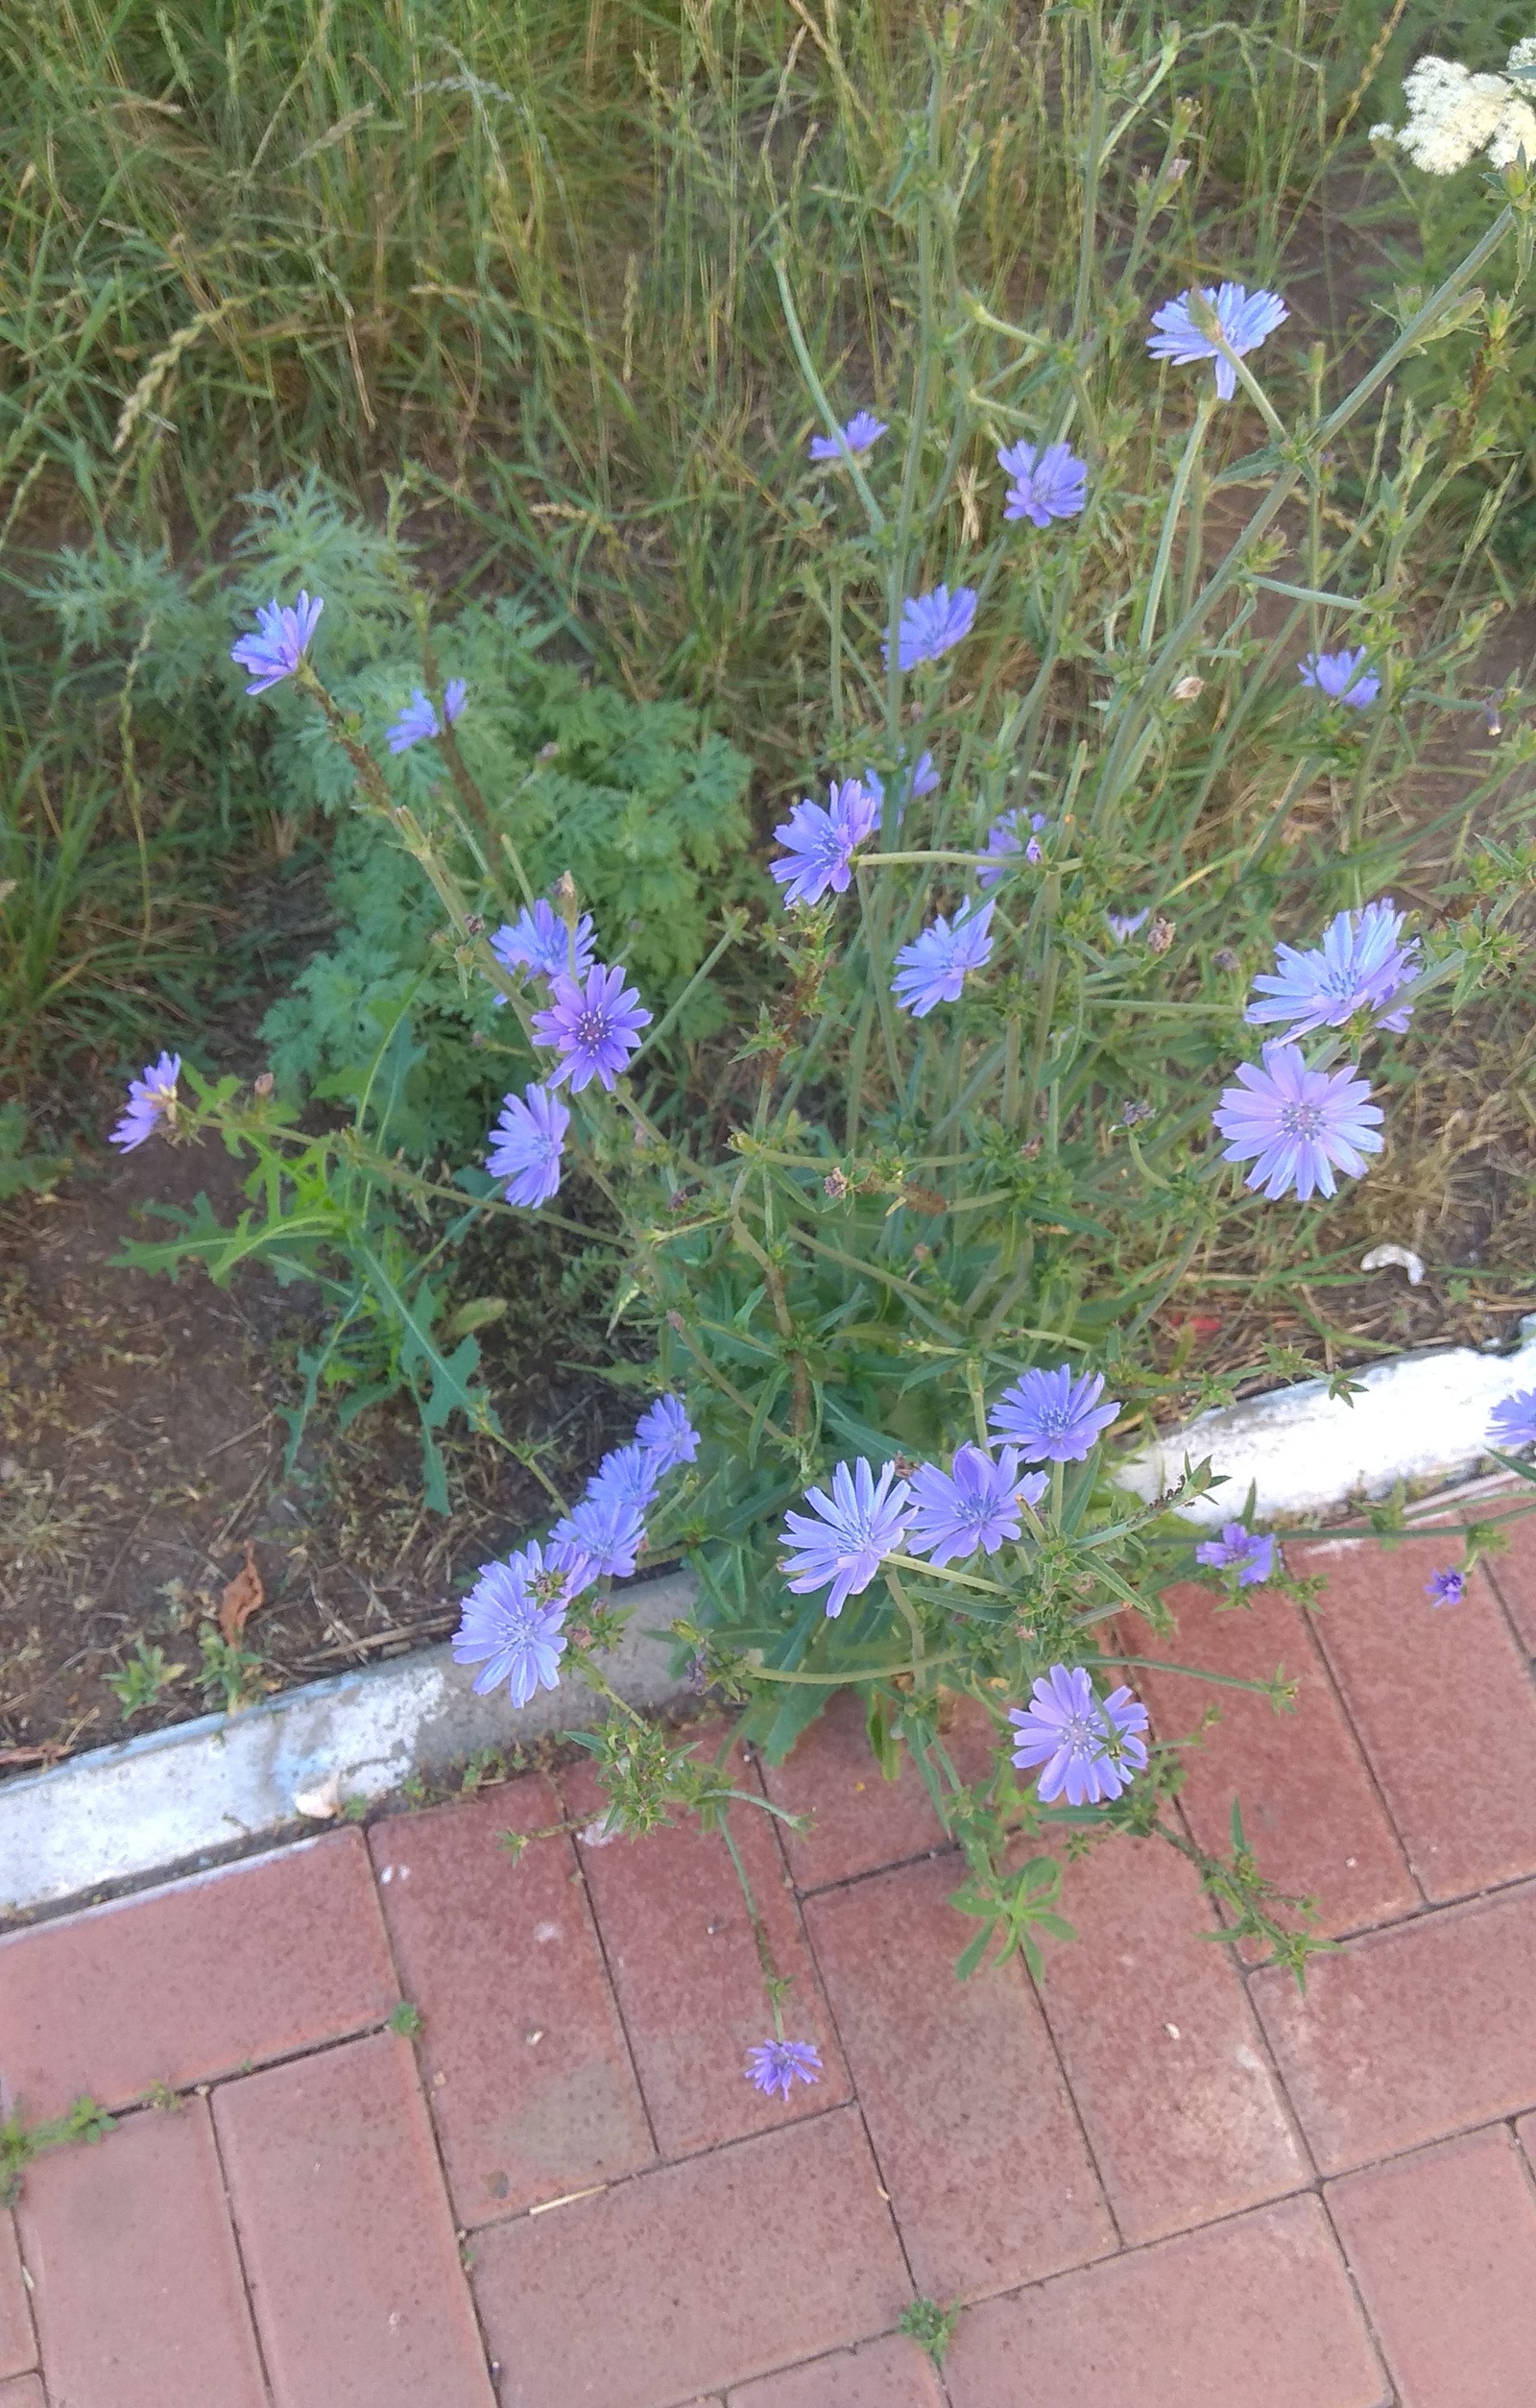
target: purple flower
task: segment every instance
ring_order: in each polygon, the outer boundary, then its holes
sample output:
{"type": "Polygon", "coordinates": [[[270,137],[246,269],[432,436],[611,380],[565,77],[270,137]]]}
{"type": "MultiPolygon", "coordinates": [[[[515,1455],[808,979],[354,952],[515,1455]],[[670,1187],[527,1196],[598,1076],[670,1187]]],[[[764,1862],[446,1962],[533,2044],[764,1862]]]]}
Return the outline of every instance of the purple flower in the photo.
{"type": "MultiPolygon", "coordinates": [[[[906,794],[911,800],[924,797],[937,789],[941,782],[930,751],[924,751],[920,758],[907,784],[904,768],[898,772],[901,783],[906,783],[906,794]]],[[[876,799],[877,805],[883,807],[884,787],[882,779],[872,769],[866,766],[860,773],[860,783],[876,799]]]]}
{"type": "Polygon", "coordinates": [[[823,2065],[817,2049],[812,2043],[777,2038],[749,2049],[746,2075],[765,2095],[779,2094],[781,2099],[788,2100],[793,2082],[797,2079],[811,2085],[819,2080],[823,2065]]]}
{"type": "Polygon", "coordinates": [[[952,926],[941,915],[911,943],[900,949],[896,956],[898,967],[890,988],[900,1006],[919,1018],[926,1016],[940,1000],[958,1000],[967,975],[990,960],[993,942],[988,928],[995,904],[990,901],[976,908],[969,900],[956,912],[952,926]]]}
{"type": "Polygon", "coordinates": [[[911,1517],[909,1482],[896,1479],[894,1463],[883,1465],[876,1485],[869,1460],[860,1457],[852,1469],[841,1461],[832,1470],[832,1496],[814,1486],[805,1493],[813,1514],[786,1513],[782,1539],[795,1552],[781,1566],[791,1591],[804,1594],[831,1584],[826,1610],[828,1617],[839,1616],[848,1595],[861,1593],[875,1577],[882,1555],[900,1551],[911,1517]]]}
{"type": "MultiPolygon", "coordinates": [[[[951,596],[947,586],[942,584],[930,593],[908,599],[902,603],[898,631],[898,657],[900,670],[909,671],[924,663],[936,661],[961,641],[973,624],[977,598],[973,590],[961,588],[951,596]]],[[[889,662],[889,640],[882,638],[882,659],[889,662]]]]}
{"type": "MultiPolygon", "coordinates": [[[[1215,383],[1218,398],[1232,399],[1237,386],[1235,366],[1221,354],[1213,341],[1197,327],[1190,313],[1191,293],[1188,289],[1152,313],[1152,324],[1161,330],[1146,340],[1151,355],[1182,365],[1208,358],[1215,362],[1215,383]]],[[[1217,289],[1199,287],[1199,297],[1215,314],[1222,335],[1231,349],[1240,355],[1255,349],[1288,317],[1288,309],[1277,295],[1262,289],[1250,296],[1243,285],[1225,282],[1217,289]]]]}
{"type": "Polygon", "coordinates": [[[1490,1440],[1509,1449],[1536,1442],[1536,1388],[1516,1393],[1499,1402],[1493,1409],[1488,1434],[1490,1440]]]}
{"type": "Polygon", "coordinates": [[[1100,1704],[1086,1670],[1058,1665],[1034,1682],[1030,1708],[1008,1710],[1018,1740],[1011,1761],[1020,1769],[1044,1766],[1036,1794],[1047,1805],[1065,1794],[1069,1806],[1116,1799],[1147,1762],[1147,1746],[1140,1734],[1149,1726],[1146,1711],[1124,1685],[1117,1688],[1100,1704]]]}
{"type": "Polygon", "coordinates": [[[1040,451],[1032,445],[1020,443],[997,451],[997,462],[1014,480],[1008,491],[1003,517],[1009,521],[1028,518],[1038,529],[1046,527],[1052,519],[1078,515],[1086,504],[1086,467],[1062,441],[1040,451]]]}
{"type": "Polygon", "coordinates": [[[552,1085],[568,1079],[573,1093],[582,1091],[595,1076],[611,1092],[638,1044],[638,1032],[653,1017],[639,1002],[637,991],[624,986],[626,973],[622,965],[609,969],[597,962],[582,985],[565,974],[552,978],[553,1005],[533,1016],[532,1032],[537,1043],[558,1048],[562,1058],[549,1079],[552,1085]]]}
{"type": "Polygon", "coordinates": [[[990,1426],[1000,1438],[1017,1441],[1025,1461],[1080,1461],[1086,1458],[1104,1429],[1118,1417],[1121,1408],[1115,1399],[1102,1406],[1098,1401],[1104,1386],[1103,1375],[1082,1375],[1074,1381],[1068,1364],[1051,1370],[1030,1369],[1002,1392],[989,1413],[990,1426]]]}
{"type": "Polygon", "coordinates": [[[939,774],[934,764],[932,751],[924,751],[921,756],[912,773],[910,790],[913,798],[921,798],[937,789],[940,783],[939,774]]]}
{"type": "MultiPolygon", "coordinates": [[[[442,731],[435,709],[429,697],[420,688],[414,688],[410,700],[394,726],[387,731],[386,740],[392,753],[397,755],[422,740],[439,736],[442,731]]],[[[462,678],[448,681],[444,692],[444,717],[450,725],[462,714],[467,697],[467,684],[462,678]]]]}
{"type": "Polygon", "coordinates": [[[1194,1549],[1197,1562],[1234,1574],[1238,1586],[1260,1584],[1272,1577],[1277,1542],[1271,1534],[1251,1533],[1243,1523],[1236,1520],[1223,1526],[1219,1539],[1202,1543],[1194,1549]]]}
{"type": "Polygon", "coordinates": [[[665,1473],[696,1458],[700,1438],[690,1422],[683,1401],[669,1392],[659,1397],[639,1419],[636,1433],[636,1439],[657,1461],[659,1472],[665,1473]]]}
{"type": "Polygon", "coordinates": [[[1294,1186],[1299,1200],[1306,1201],[1316,1192],[1330,1198],[1335,1192],[1334,1166],[1352,1177],[1365,1174],[1364,1155],[1380,1151],[1383,1140],[1372,1124],[1382,1121],[1382,1111],[1369,1100],[1371,1090],[1352,1064],[1332,1072],[1308,1070],[1299,1047],[1273,1041],[1262,1048],[1262,1067],[1244,1063],[1236,1073],[1241,1085],[1226,1089],[1212,1117],[1221,1135],[1229,1141],[1223,1158],[1231,1162],[1255,1161],[1245,1184],[1276,1201],[1294,1186]]]}
{"type": "Polygon", "coordinates": [[[456,1663],[484,1665],[472,1685],[482,1695],[508,1681],[514,1705],[523,1707],[540,1686],[553,1691],[559,1683],[559,1659],[567,1644],[562,1627],[568,1604],[591,1580],[591,1568],[579,1549],[534,1542],[506,1561],[486,1565],[464,1604],[461,1623],[451,1647],[456,1663]]]}
{"type": "Polygon", "coordinates": [[[786,849],[786,858],[771,863],[771,876],[786,888],[785,901],[792,905],[815,903],[828,888],[842,894],[850,885],[852,854],[873,831],[879,814],[879,799],[858,781],[851,780],[830,786],[828,806],[825,810],[807,798],[795,805],[788,821],[775,828],[774,835],[786,849]]]}
{"type": "Polygon", "coordinates": [[[1133,914],[1126,915],[1105,912],[1106,922],[1116,944],[1124,944],[1139,931],[1149,916],[1150,905],[1133,914]]]}
{"type": "Polygon", "coordinates": [[[539,1209],[559,1191],[564,1140],[571,1119],[567,1108],[545,1087],[532,1083],[521,1099],[511,1093],[504,1097],[502,1111],[491,1133],[492,1146],[485,1167],[492,1177],[506,1183],[507,1201],[527,1209],[539,1209]]]}
{"type": "Polygon", "coordinates": [[[582,914],[575,928],[573,970],[570,931],[547,900],[541,899],[523,910],[516,923],[502,926],[489,940],[492,951],[505,968],[551,979],[564,975],[585,980],[594,962],[593,924],[589,914],[582,914]]]}
{"type": "Polygon", "coordinates": [[[1346,702],[1356,709],[1365,709],[1376,700],[1380,690],[1380,678],[1375,674],[1360,674],[1367,654],[1364,646],[1352,653],[1346,649],[1334,654],[1308,653],[1300,665],[1300,675],[1303,686],[1322,690],[1329,698],[1346,702]]]}
{"type": "Polygon", "coordinates": [[[156,1133],[162,1121],[173,1124],[178,1105],[177,1084],[180,1068],[180,1056],[163,1052],[156,1063],[146,1066],[141,1078],[129,1081],[127,1108],[108,1142],[125,1152],[135,1148],[156,1133]]]}
{"type": "Polygon", "coordinates": [[[595,1574],[627,1578],[635,1573],[637,1557],[647,1542],[642,1509],[612,1487],[600,1486],[595,1479],[572,1511],[553,1525],[551,1539],[586,1555],[595,1574]]]}
{"type": "Polygon", "coordinates": [[[863,455],[888,429],[887,422],[878,421],[872,413],[861,409],[849,421],[836,436],[816,436],[809,441],[808,453],[810,460],[816,463],[840,461],[851,454],[863,455]]]}
{"type": "Polygon", "coordinates": [[[1460,1604],[1464,1600],[1467,1577],[1460,1569],[1452,1568],[1435,1572],[1425,1587],[1425,1592],[1436,1607],[1460,1604]]]}
{"type": "Polygon", "coordinates": [[[295,672],[312,636],[324,605],[322,599],[313,600],[301,590],[295,607],[281,607],[275,601],[257,609],[259,634],[243,636],[230,650],[231,661],[254,673],[246,689],[248,695],[260,694],[295,672]]]}
{"type": "Polygon", "coordinates": [[[587,1484],[587,1497],[610,1496],[643,1512],[654,1500],[664,1468],[645,1446],[633,1443],[607,1453],[587,1484]]]}
{"type": "Polygon", "coordinates": [[[1021,1528],[1020,1500],[1031,1505],[1038,1504],[1049,1483],[1046,1474],[1019,1474],[1019,1450],[1004,1446],[996,1460],[982,1448],[967,1442],[955,1451],[949,1475],[925,1464],[914,1474],[911,1485],[916,1507],[908,1537],[908,1553],[928,1557],[937,1566],[971,1555],[981,1546],[990,1556],[1007,1540],[1018,1540],[1021,1528]]]}
{"type": "Polygon", "coordinates": [[[1001,815],[988,831],[986,851],[996,858],[978,868],[976,880],[984,888],[995,886],[1005,875],[1015,856],[1020,854],[1029,865],[1037,865],[1044,856],[1039,839],[1049,824],[1045,813],[1028,814],[1029,836],[1024,838],[1020,824],[1026,816],[1016,807],[1001,815]]]}
{"type": "Polygon", "coordinates": [[[1405,914],[1395,909],[1390,899],[1380,899],[1357,911],[1340,911],[1326,930],[1320,947],[1304,952],[1284,943],[1277,948],[1277,973],[1260,975],[1254,980],[1258,998],[1247,1005],[1244,1018],[1251,1023],[1285,1022],[1292,1039],[1325,1025],[1339,1026],[1363,1008],[1378,1014],[1378,1026],[1403,1033],[1412,1017],[1411,1003],[1384,1013],[1381,1007],[1415,975],[1421,963],[1418,939],[1401,940],[1405,914]]]}

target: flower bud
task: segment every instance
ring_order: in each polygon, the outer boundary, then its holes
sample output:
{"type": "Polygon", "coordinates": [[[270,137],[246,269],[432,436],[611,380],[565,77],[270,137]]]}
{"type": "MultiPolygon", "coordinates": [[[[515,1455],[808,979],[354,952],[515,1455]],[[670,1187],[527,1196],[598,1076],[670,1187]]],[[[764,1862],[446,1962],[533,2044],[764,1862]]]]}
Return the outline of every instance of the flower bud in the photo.
{"type": "Polygon", "coordinates": [[[257,1075],[253,1083],[253,1092],[256,1097],[264,1101],[273,1095],[275,1087],[275,1076],[270,1071],[257,1075]]]}

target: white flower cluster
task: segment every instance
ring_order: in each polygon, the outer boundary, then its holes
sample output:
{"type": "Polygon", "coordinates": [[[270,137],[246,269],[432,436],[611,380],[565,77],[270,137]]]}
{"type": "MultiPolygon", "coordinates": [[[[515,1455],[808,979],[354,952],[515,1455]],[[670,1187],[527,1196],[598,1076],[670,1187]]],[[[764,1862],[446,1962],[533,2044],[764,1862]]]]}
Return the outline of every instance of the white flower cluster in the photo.
{"type": "Polygon", "coordinates": [[[1482,150],[1496,169],[1508,166],[1522,151],[1526,160],[1536,166],[1536,109],[1522,94],[1536,74],[1536,38],[1534,35],[1516,43],[1509,53],[1505,74],[1471,73],[1464,65],[1429,55],[1420,60],[1405,77],[1404,88],[1409,110],[1408,122],[1401,131],[1384,122],[1370,128],[1371,137],[1393,141],[1417,166],[1436,176],[1452,175],[1482,150]]]}

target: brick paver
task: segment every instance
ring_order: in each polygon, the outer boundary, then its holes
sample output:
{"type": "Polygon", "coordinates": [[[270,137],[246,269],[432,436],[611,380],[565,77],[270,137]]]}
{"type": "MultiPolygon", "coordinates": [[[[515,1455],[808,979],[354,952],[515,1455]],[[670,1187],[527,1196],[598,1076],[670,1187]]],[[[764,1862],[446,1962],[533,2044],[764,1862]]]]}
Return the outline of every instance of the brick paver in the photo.
{"type": "Polygon", "coordinates": [[[14,2381],[0,2383],[0,2408],[48,2408],[40,2378],[34,2374],[29,2373],[14,2381]]]}
{"type": "Polygon", "coordinates": [[[1418,1544],[1392,1553],[1359,1544],[1296,1550],[1296,1569],[1323,1571],[1329,1581],[1317,1631],[1421,1885],[1430,1900],[1449,1900],[1536,1870],[1536,1786],[1529,1774],[1536,1748],[1536,1692],[1484,1574],[1474,1573],[1461,1606],[1435,1609],[1422,1592],[1432,1568],[1457,1560],[1455,1545],[1443,1553],[1418,1544]]]}
{"type": "Polygon", "coordinates": [[[1135,2401],[1137,2408],[1387,2408],[1391,2398],[1324,2214],[1315,2198],[1302,2198],[1274,2205],[964,2312],[945,2369],[952,2408],[1077,2408],[1096,2399],[1135,2401]]]}
{"type": "Polygon", "coordinates": [[[384,2033],[231,2083],[216,2094],[215,2116],[228,2176],[238,2235],[276,2408],[492,2408],[493,2397],[460,2267],[430,2131],[407,2041],[384,2033]]]}
{"type": "Polygon", "coordinates": [[[946,1903],[962,1868],[948,1857],[911,1865],[808,1901],[807,1919],[869,2129],[919,2289],[933,2297],[975,2296],[1092,2258],[1115,2245],[1114,2231],[1034,1994],[1016,1963],[958,1983],[954,1963],[975,1928],[946,1903]]]}
{"type": "Polygon", "coordinates": [[[0,1938],[0,2081],[8,2103],[19,2098],[32,2121],[58,2114],[83,2092],[112,2108],[143,2096],[158,2082],[179,2088],[363,2029],[387,2015],[398,1996],[361,1832],[349,1830],[0,1938]]]}
{"type": "MultiPolygon", "coordinates": [[[[869,1747],[863,1707],[853,1695],[838,1696],[803,1736],[784,1765],[761,1767],[768,1794],[787,1812],[814,1817],[808,1835],[785,1834],[785,1846],[794,1879],[804,1890],[828,1886],[944,1845],[944,1833],[908,1750],[901,1749],[900,1777],[893,1783],[883,1778],[869,1747]]],[[[972,1702],[955,1700],[957,1710],[943,1733],[943,1742],[963,1780],[977,1778],[987,1770],[991,1745],[991,1722],[972,1702]]]]}
{"type": "Polygon", "coordinates": [[[265,2408],[266,2396],[206,2104],[195,2099],[175,2110],[145,2111],[125,2119],[105,2141],[48,2153],[29,2167],[19,2219],[24,2259],[33,2279],[42,2358],[58,2408],[265,2408]]]}
{"type": "Polygon", "coordinates": [[[1163,1841],[1152,1839],[1101,1847],[1068,1870],[1062,1904],[1078,1938],[1050,1948],[1042,1996],[1121,2233],[1128,2241],[1146,2241],[1295,2189],[1309,2180],[1311,2168],[1295,2136],[1252,2009],[1226,1951],[1199,1938],[1214,1921],[1192,1868],[1163,1841]]]}
{"type": "Polygon", "coordinates": [[[729,2395],[730,2408],[942,2408],[941,2396],[930,2362],[911,2339],[892,2336],[733,2388],[729,2395]]]}
{"type": "Polygon", "coordinates": [[[37,2365],[37,2352],[13,2222],[11,2216],[0,2211],[0,2376],[21,2373],[37,2365]]]}
{"type": "Polygon", "coordinates": [[[570,1842],[565,1838],[534,1842],[515,1865],[497,1842],[500,1833],[547,1829],[562,1820],[561,1803],[547,1781],[533,1774],[477,1799],[379,1822],[369,1836],[404,1994],[423,2016],[419,2054],[459,2223],[468,2227],[636,2169],[654,2156],[646,2117],[570,1842]]]}
{"type": "Polygon", "coordinates": [[[596,2199],[485,2230],[477,2238],[473,2283],[494,2356],[502,2365],[500,2408],[667,2408],[791,2361],[890,2330],[912,2292],[856,2108],[845,2108],[628,2180],[596,2199]]]}
{"type": "MultiPolygon", "coordinates": [[[[665,2157],[777,2127],[795,2114],[813,2112],[848,2097],[848,2083],[767,1811],[743,1802],[731,1809],[731,1825],[780,1974],[794,1984],[784,2002],[786,2026],[820,2050],[825,2074],[816,2088],[799,2084],[788,2102],[764,2096],[746,2076],[748,2048],[773,2035],[760,1962],[741,1887],[720,1836],[680,1823],[638,1840],[619,1838],[581,1847],[586,1878],[602,1929],[609,1966],[660,2151],[665,2157]]],[[[578,1765],[561,1783],[568,1811],[590,1825],[607,1803],[592,1770],[578,1765]]],[[[738,1789],[751,1777],[738,1759],[731,1776],[738,1789]]],[[[703,1746],[711,1752],[719,1734],[704,1732],[703,1746]]]]}
{"type": "MultiPolygon", "coordinates": [[[[1536,1656],[1536,1514],[1526,1513],[1509,1519],[1502,1527],[1507,1545],[1503,1552],[1485,1560],[1488,1576],[1502,1601],[1521,1642],[1529,1655],[1536,1656]]],[[[1485,1508],[1491,1521],[1507,1508],[1509,1500],[1501,1498],[1485,1508]]]]}
{"type": "Polygon", "coordinates": [[[1316,2161],[1325,2173],[1341,2172],[1536,2105],[1536,1884],[1348,1942],[1337,1954],[1312,1960],[1305,1993],[1279,1968],[1255,1976],[1253,1990],[1290,2097],[1316,2161]]]}
{"type": "Polygon", "coordinates": [[[1507,2129],[1500,2126],[1330,2183],[1327,2202],[1398,2392],[1402,2408],[1530,2408],[1536,2364],[1536,2191],[1507,2129]]]}

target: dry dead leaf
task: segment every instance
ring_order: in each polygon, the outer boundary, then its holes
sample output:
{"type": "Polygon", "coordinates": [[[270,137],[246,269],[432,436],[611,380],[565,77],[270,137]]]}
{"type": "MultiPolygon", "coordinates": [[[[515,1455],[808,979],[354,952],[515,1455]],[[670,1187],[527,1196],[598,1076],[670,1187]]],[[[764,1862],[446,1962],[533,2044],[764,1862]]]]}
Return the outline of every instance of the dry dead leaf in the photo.
{"type": "Polygon", "coordinates": [[[220,1633],[228,1644],[237,1645],[250,1619],[265,1602],[265,1591],[254,1558],[254,1542],[248,1537],[244,1543],[245,1561],[241,1569],[224,1589],[218,1614],[220,1633]]]}

